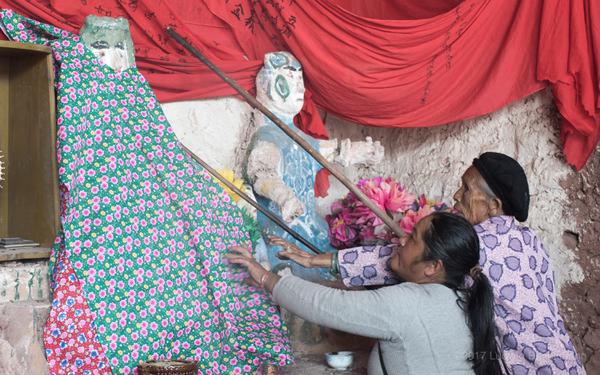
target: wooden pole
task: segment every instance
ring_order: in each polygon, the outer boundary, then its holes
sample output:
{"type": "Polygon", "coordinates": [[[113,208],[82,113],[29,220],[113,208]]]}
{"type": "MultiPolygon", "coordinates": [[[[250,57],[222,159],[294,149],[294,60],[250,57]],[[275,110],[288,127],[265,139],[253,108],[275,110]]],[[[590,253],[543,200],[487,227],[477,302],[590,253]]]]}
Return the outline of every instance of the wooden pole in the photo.
{"type": "Polygon", "coordinates": [[[395,233],[400,237],[404,236],[404,232],[399,227],[389,216],[374,203],[345,176],[341,173],[306,141],[292,130],[267,108],[246,90],[229,77],[170,27],[169,26],[166,30],[174,39],[204,63],[221,78],[234,89],[253,107],[258,109],[265,115],[286,134],[291,138],[313,157],[319,163],[341,182],[347,188],[356,195],[358,199],[370,209],[395,233]]]}
{"type": "Polygon", "coordinates": [[[211,174],[224,184],[230,189],[266,216],[276,224],[316,254],[320,254],[324,252],[318,249],[304,238],[298,233],[286,225],[282,220],[269,210],[263,207],[257,203],[250,197],[239,189],[209,165],[196,155],[184,145],[181,143],[182,148],[196,161],[206,169],[211,174]]]}

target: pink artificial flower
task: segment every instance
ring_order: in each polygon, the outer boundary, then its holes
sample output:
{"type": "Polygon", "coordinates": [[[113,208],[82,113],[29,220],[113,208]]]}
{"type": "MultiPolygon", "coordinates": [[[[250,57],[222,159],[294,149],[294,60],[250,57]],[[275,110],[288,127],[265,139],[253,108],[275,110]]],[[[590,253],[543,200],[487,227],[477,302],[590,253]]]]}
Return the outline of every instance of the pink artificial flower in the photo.
{"type": "Polygon", "coordinates": [[[349,225],[345,222],[344,217],[340,214],[336,215],[328,215],[326,219],[329,225],[329,235],[332,246],[339,249],[349,247],[353,245],[357,237],[357,232],[349,225]]]}
{"type": "MultiPolygon", "coordinates": [[[[330,241],[335,248],[340,248],[381,243],[397,243],[401,240],[387,227],[379,217],[352,193],[348,193],[342,200],[338,200],[333,203],[331,209],[332,214],[327,217],[329,228],[330,241]]],[[[375,177],[370,179],[361,179],[356,186],[374,203],[399,223],[402,230],[406,233],[412,232],[415,224],[422,218],[434,211],[446,209],[446,205],[440,202],[428,201],[424,194],[417,196],[409,192],[398,182],[390,178],[375,177]]]]}
{"type": "Polygon", "coordinates": [[[375,232],[375,228],[372,226],[364,226],[360,228],[359,237],[359,244],[362,245],[367,245],[376,244],[378,239],[378,238],[375,232]]]}
{"type": "Polygon", "coordinates": [[[415,199],[415,196],[411,194],[402,187],[402,185],[395,183],[397,182],[392,181],[389,198],[385,208],[390,212],[394,213],[407,210],[415,199]]]}
{"type": "Polygon", "coordinates": [[[375,214],[371,209],[360,203],[355,206],[354,209],[351,209],[350,212],[345,212],[349,220],[346,222],[351,223],[357,225],[365,225],[369,224],[374,225],[379,225],[384,222],[378,217],[375,214]]]}
{"type": "Polygon", "coordinates": [[[417,201],[419,209],[420,208],[425,207],[427,204],[428,203],[426,198],[424,194],[422,194],[418,197],[417,201]]]}
{"type": "Polygon", "coordinates": [[[413,230],[415,225],[423,218],[430,214],[434,211],[432,207],[425,205],[416,211],[410,210],[406,212],[405,216],[401,219],[400,223],[400,227],[406,234],[410,234],[413,230]]]}
{"type": "Polygon", "coordinates": [[[382,209],[385,209],[385,205],[389,194],[389,184],[385,184],[385,182],[379,177],[373,179],[367,180],[360,180],[363,181],[362,185],[359,181],[359,187],[362,192],[374,203],[382,209]]]}
{"type": "Polygon", "coordinates": [[[331,206],[331,210],[332,214],[338,214],[338,213],[343,211],[345,208],[342,200],[337,200],[333,202],[331,206]]]}

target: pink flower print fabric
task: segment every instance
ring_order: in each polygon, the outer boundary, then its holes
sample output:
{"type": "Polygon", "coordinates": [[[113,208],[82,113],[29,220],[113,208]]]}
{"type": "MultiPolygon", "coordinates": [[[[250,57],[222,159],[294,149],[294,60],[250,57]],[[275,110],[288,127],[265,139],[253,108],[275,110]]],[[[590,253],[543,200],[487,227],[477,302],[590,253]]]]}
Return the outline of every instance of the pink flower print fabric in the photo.
{"type": "Polygon", "coordinates": [[[2,28],[12,40],[52,46],[56,67],[57,122],[57,151],[62,203],[61,225],[63,230],[54,249],[57,260],[53,272],[53,296],[51,313],[45,328],[46,351],[51,374],[76,374],[133,373],[139,362],[154,359],[181,358],[198,360],[201,374],[244,374],[254,372],[262,363],[289,364],[292,358],[287,332],[276,308],[263,292],[244,283],[245,273],[222,263],[222,255],[230,244],[247,244],[250,238],[241,212],[211,176],[182,150],[149,85],[135,67],[117,72],[99,62],[78,37],[57,28],[30,20],[6,10],[0,13],[2,28]]]}

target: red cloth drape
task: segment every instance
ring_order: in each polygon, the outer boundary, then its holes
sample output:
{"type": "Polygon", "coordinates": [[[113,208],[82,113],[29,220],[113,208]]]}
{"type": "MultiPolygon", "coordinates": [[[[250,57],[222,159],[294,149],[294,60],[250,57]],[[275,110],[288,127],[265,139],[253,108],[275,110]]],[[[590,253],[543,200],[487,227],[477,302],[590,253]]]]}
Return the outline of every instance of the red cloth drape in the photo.
{"type": "Polygon", "coordinates": [[[367,125],[389,127],[417,127],[438,125],[486,114],[551,84],[559,111],[562,115],[561,132],[567,161],[578,169],[582,167],[600,139],[599,91],[600,59],[600,4],[595,0],[526,0],[422,0],[374,2],[363,0],[172,0],[168,2],[144,0],[0,0],[0,4],[27,16],[73,31],[79,28],[87,14],[129,17],[139,66],[163,102],[230,95],[234,92],[166,35],[163,27],[172,26],[246,89],[253,90],[255,74],[261,66],[263,53],[282,49],[291,51],[303,64],[309,95],[299,126],[314,136],[327,136],[316,110],[316,105],[347,119],[367,125]]]}

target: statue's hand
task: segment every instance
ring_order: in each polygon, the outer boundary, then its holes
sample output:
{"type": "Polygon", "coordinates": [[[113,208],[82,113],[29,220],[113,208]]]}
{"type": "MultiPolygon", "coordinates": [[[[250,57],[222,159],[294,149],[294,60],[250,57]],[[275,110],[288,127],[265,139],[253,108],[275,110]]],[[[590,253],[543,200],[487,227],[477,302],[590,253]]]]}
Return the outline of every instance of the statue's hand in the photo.
{"type": "Polygon", "coordinates": [[[293,220],[302,215],[305,211],[304,204],[297,198],[294,196],[285,200],[281,206],[281,211],[283,220],[288,223],[292,222],[293,220]]]}
{"type": "Polygon", "coordinates": [[[319,151],[323,157],[329,161],[334,162],[337,155],[338,147],[338,140],[334,138],[335,139],[323,140],[318,140],[319,147],[319,151]]]}
{"type": "Polygon", "coordinates": [[[366,166],[374,165],[382,161],[384,156],[384,149],[379,141],[373,142],[372,137],[366,137],[365,141],[352,142],[348,138],[340,142],[340,149],[339,154],[335,161],[344,166],[359,164],[368,165],[366,166]]]}
{"type": "Polygon", "coordinates": [[[366,138],[368,144],[371,146],[370,152],[364,162],[364,164],[369,165],[375,165],[383,161],[384,155],[384,148],[379,141],[373,142],[371,136],[366,138]]]}

